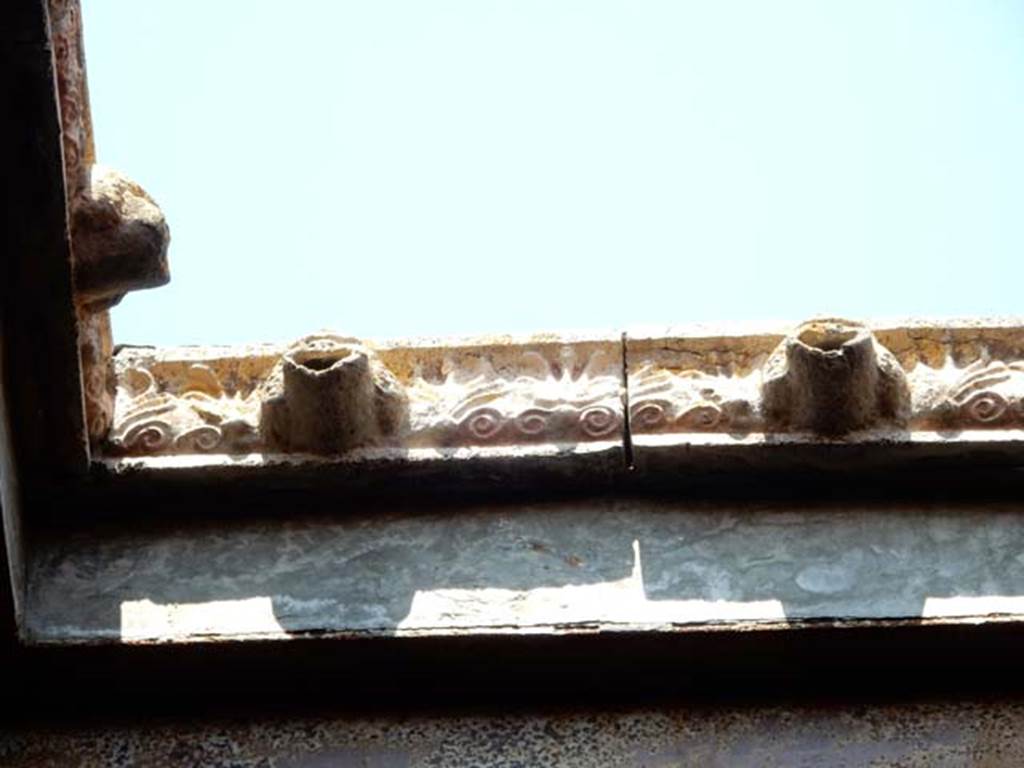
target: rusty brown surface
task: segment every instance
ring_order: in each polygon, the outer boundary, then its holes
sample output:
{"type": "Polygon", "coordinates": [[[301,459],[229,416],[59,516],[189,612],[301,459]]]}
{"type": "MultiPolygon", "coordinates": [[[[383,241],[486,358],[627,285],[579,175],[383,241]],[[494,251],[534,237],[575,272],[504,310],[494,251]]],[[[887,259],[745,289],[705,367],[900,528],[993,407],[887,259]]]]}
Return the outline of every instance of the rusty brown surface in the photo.
{"type": "MultiPolygon", "coordinates": [[[[90,169],[95,161],[95,156],[82,35],[81,13],[78,0],[48,0],[49,33],[53,52],[54,75],[56,79],[67,209],[72,220],[75,210],[88,193],[90,169]]],[[[108,373],[112,348],[109,315],[105,310],[95,313],[78,307],[77,316],[79,353],[88,433],[93,439],[105,435],[109,429],[113,413],[113,392],[108,373]]]]}
{"type": "Polygon", "coordinates": [[[263,719],[247,721],[168,721],[123,725],[8,730],[0,736],[0,758],[9,768],[149,766],[203,766],[211,768],[325,768],[329,766],[371,766],[377,768],[412,768],[419,766],[641,766],[652,768],[682,766],[996,766],[1024,764],[1024,708],[1020,701],[978,701],[881,705],[814,705],[710,709],[655,709],[620,712],[579,712],[499,716],[331,718],[263,719]]]}
{"type": "Polygon", "coordinates": [[[62,165],[71,235],[80,364],[88,433],[93,441],[104,438],[112,425],[114,389],[111,361],[113,347],[108,308],[118,302],[126,292],[165,284],[169,279],[166,255],[169,233],[160,210],[138,185],[113,171],[97,169],[88,91],[80,2],[76,0],[47,0],[49,33],[57,91],[57,113],[60,125],[62,153],[58,162],[62,165]]]}

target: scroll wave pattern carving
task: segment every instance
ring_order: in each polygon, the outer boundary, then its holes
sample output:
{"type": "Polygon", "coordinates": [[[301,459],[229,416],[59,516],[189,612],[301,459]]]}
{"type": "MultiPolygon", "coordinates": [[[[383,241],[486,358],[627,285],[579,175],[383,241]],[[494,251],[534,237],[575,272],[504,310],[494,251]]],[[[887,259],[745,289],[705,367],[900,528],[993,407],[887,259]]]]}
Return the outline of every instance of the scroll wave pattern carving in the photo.
{"type": "Polygon", "coordinates": [[[957,426],[986,427],[1024,426],[1024,361],[1009,362],[980,360],[965,369],[963,374],[953,387],[948,398],[949,409],[957,426]]]}
{"type": "Polygon", "coordinates": [[[81,43],[81,13],[77,0],[50,0],[48,4],[61,117],[65,172],[68,199],[71,206],[86,191],[89,181],[89,171],[94,161],[83,51],[81,43]]]}
{"type": "Polygon", "coordinates": [[[123,455],[141,455],[214,452],[233,453],[255,450],[258,444],[257,427],[254,417],[258,404],[253,399],[227,395],[211,368],[197,364],[189,368],[186,382],[179,393],[164,392],[149,369],[138,367],[130,368],[122,374],[115,410],[115,427],[108,442],[112,452],[123,455]]]}
{"type": "Polygon", "coordinates": [[[419,371],[410,388],[414,419],[410,442],[415,445],[459,446],[549,442],[576,442],[608,439],[622,429],[620,378],[609,371],[615,369],[606,351],[580,353],[571,346],[565,346],[555,360],[536,351],[527,351],[518,359],[515,372],[506,372],[485,354],[475,355],[457,365],[450,357],[443,362],[441,381],[432,381],[419,371]]]}
{"type": "MultiPolygon", "coordinates": [[[[819,409],[826,421],[844,408],[858,407],[864,416],[842,430],[937,431],[941,433],[966,429],[1024,429],[1024,351],[1018,329],[949,329],[937,334],[935,328],[890,329],[880,332],[900,353],[898,357],[863,324],[842,320],[822,319],[806,322],[778,343],[773,354],[764,354],[764,337],[700,338],[691,345],[680,339],[649,340],[631,352],[628,384],[631,432],[638,434],[713,432],[741,437],[753,432],[766,433],[791,430],[790,424],[780,423],[766,396],[766,383],[779,384],[796,349],[798,362],[807,365],[821,358],[819,382],[795,382],[788,406],[806,416],[807,409],[819,409]],[[861,368],[878,372],[845,386],[840,372],[852,370],[859,349],[861,356],[870,351],[875,362],[861,368]],[[874,341],[870,350],[862,337],[866,333],[874,341]]],[[[813,431],[804,420],[794,431],[813,431]]],[[[826,434],[833,440],[842,434],[826,434]]]]}
{"type": "MultiPolygon", "coordinates": [[[[577,349],[568,344],[554,353],[528,350],[515,354],[454,350],[440,361],[426,352],[401,387],[408,399],[407,416],[387,442],[394,447],[441,448],[548,443],[571,443],[617,439],[623,429],[622,408],[621,361],[606,349],[577,349]],[[422,371],[432,365],[433,376],[422,371]]],[[[184,374],[155,373],[140,361],[134,361],[120,370],[114,427],[107,445],[117,455],[147,455],[193,453],[232,453],[283,450],[268,440],[261,426],[261,407],[281,389],[280,364],[267,374],[243,381],[231,377],[231,389],[221,385],[214,366],[192,364],[184,374]],[[237,394],[240,386],[250,394],[237,394]]]]}
{"type": "Polygon", "coordinates": [[[756,382],[752,376],[717,376],[698,370],[686,370],[677,372],[650,367],[639,370],[630,381],[630,425],[634,431],[642,433],[684,432],[747,431],[758,427],[756,382]]]}

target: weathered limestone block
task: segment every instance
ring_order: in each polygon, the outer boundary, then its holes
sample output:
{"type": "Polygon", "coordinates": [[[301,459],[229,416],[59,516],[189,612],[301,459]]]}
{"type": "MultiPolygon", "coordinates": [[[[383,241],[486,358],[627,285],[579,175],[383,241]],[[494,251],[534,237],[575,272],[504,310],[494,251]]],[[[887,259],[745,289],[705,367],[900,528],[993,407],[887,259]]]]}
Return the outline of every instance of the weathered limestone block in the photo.
{"type": "Polygon", "coordinates": [[[984,345],[972,355],[975,359],[965,365],[947,364],[936,367],[919,365],[911,372],[914,400],[914,422],[921,427],[947,431],[966,429],[1024,429],[1024,359],[993,359],[991,345],[984,345]]]}
{"type": "Polygon", "coordinates": [[[95,310],[113,306],[129,291],[162,286],[170,280],[167,258],[170,232],[160,209],[140,186],[116,171],[98,165],[91,168],[91,182],[85,194],[77,199],[72,210],[71,229],[75,260],[74,268],[76,297],[79,302],[95,310]]]}
{"type": "Polygon", "coordinates": [[[127,291],[162,285],[169,280],[166,256],[169,232],[160,210],[139,186],[117,173],[96,167],[79,2],[75,0],[47,0],[61,122],[65,189],[69,220],[86,424],[91,442],[96,445],[109,438],[114,419],[115,379],[112,364],[112,342],[108,309],[119,301],[127,291]]]}
{"type": "Polygon", "coordinates": [[[186,454],[193,453],[244,453],[255,449],[259,441],[254,411],[258,409],[258,398],[253,394],[230,389],[224,384],[238,375],[230,367],[221,367],[220,376],[212,365],[188,361],[169,365],[155,365],[152,369],[136,365],[118,365],[115,357],[115,369],[118,387],[112,429],[106,441],[106,449],[111,453],[124,455],[186,454]]]}
{"type": "Polygon", "coordinates": [[[623,391],[621,345],[619,339],[579,339],[550,336],[519,341],[497,339],[478,342],[396,347],[383,353],[407,379],[413,408],[409,445],[418,447],[505,446],[536,444],[562,445],[621,440],[624,427],[622,409],[623,391]]]}
{"type": "Polygon", "coordinates": [[[732,336],[694,335],[681,337],[655,335],[627,339],[628,388],[630,407],[630,430],[635,435],[653,435],[711,433],[745,434],[762,429],[759,386],[760,368],[780,337],[751,334],[732,336]]]}
{"type": "MultiPolygon", "coordinates": [[[[717,333],[699,326],[689,333],[631,337],[627,339],[631,431],[635,435],[719,433],[742,439],[756,434],[796,433],[834,437],[869,428],[906,429],[918,415],[932,411],[949,396],[949,374],[931,376],[932,365],[947,366],[952,350],[949,338],[941,344],[898,336],[918,332],[910,328],[885,329],[874,334],[863,324],[842,320],[818,320],[806,322],[790,333],[752,328],[717,333]],[[899,359],[880,339],[896,339],[907,364],[916,368],[912,382],[899,359]],[[916,396],[926,379],[930,384],[930,397],[916,396]]],[[[929,328],[938,337],[947,332],[929,328]]]]}
{"type": "Polygon", "coordinates": [[[912,397],[910,426],[913,430],[937,432],[950,438],[964,430],[1010,431],[1024,429],[1024,327],[1016,320],[994,320],[979,319],[959,322],[951,327],[921,323],[902,328],[877,329],[875,333],[881,343],[895,354],[907,375],[912,397]]]}
{"type": "Polygon", "coordinates": [[[112,361],[113,343],[109,312],[105,311],[92,312],[79,304],[76,308],[79,339],[78,343],[86,421],[86,428],[90,438],[95,441],[106,439],[114,421],[117,380],[112,361]]]}
{"type": "MultiPolygon", "coordinates": [[[[78,202],[84,198],[89,187],[90,170],[95,156],[87,87],[80,9],[77,0],[48,0],[48,12],[60,111],[66,200],[70,219],[78,202]]],[[[110,366],[112,345],[109,317],[105,311],[92,311],[76,300],[86,425],[90,440],[97,442],[105,438],[113,422],[114,396],[110,366]]]]}
{"type": "Polygon", "coordinates": [[[114,357],[117,385],[115,428],[103,446],[112,471],[198,471],[287,480],[322,477],[368,487],[384,478],[476,479],[487,483],[530,476],[592,478],[704,476],[733,469],[815,468],[965,461],[1018,464],[1024,436],[1024,326],[1015,321],[969,320],[940,324],[915,321],[869,327],[844,321],[815,321],[791,331],[778,328],[693,328],[640,336],[539,336],[403,340],[376,343],[326,334],[289,346],[123,349],[114,357]]]}
{"type": "Polygon", "coordinates": [[[79,351],[82,368],[86,424],[91,441],[96,444],[108,438],[114,425],[115,383],[112,361],[113,344],[108,309],[119,302],[128,291],[160,286],[169,282],[167,255],[170,233],[160,209],[138,185],[117,172],[94,165],[90,171],[91,183],[69,198],[75,294],[79,331],[79,351]]]}
{"type": "Polygon", "coordinates": [[[910,394],[904,372],[893,354],[879,344],[872,333],[863,325],[843,320],[824,319],[805,323],[783,341],[765,363],[762,387],[762,407],[768,432],[809,432],[826,436],[836,436],[859,430],[884,427],[901,428],[906,426],[910,413],[910,394]]]}
{"type": "Polygon", "coordinates": [[[82,35],[81,13],[78,0],[48,0],[48,12],[60,111],[64,160],[65,184],[69,201],[74,201],[89,184],[89,170],[95,160],[95,155],[82,35]]]}
{"type": "Polygon", "coordinates": [[[340,454],[355,448],[394,442],[407,421],[408,402],[402,387],[372,351],[355,340],[338,337],[314,337],[301,342],[283,356],[279,372],[281,391],[263,400],[260,421],[260,431],[265,447],[284,452],[301,452],[324,455],[340,454]]]}
{"type": "Polygon", "coordinates": [[[1017,463],[1024,441],[1024,324],[1015,319],[974,319],[943,322],[913,320],[871,325],[829,320],[806,323],[795,330],[753,325],[703,326],[630,333],[626,336],[630,438],[636,475],[704,474],[718,470],[806,467],[888,466],[899,462],[983,461],[1017,463]]]}
{"type": "Polygon", "coordinates": [[[978,427],[1024,427],[1024,361],[1002,361],[981,360],[967,367],[962,376],[951,389],[947,399],[938,415],[948,424],[978,427]]]}
{"type": "Polygon", "coordinates": [[[430,456],[462,450],[487,449],[511,456],[534,445],[541,450],[572,452],[582,444],[594,450],[621,449],[624,440],[622,339],[618,338],[541,337],[398,341],[380,345],[323,333],[285,348],[267,346],[251,348],[123,349],[115,358],[118,387],[114,429],[106,448],[113,454],[134,456],[185,453],[240,453],[340,455],[357,448],[379,448],[399,459],[410,451],[430,456]]]}

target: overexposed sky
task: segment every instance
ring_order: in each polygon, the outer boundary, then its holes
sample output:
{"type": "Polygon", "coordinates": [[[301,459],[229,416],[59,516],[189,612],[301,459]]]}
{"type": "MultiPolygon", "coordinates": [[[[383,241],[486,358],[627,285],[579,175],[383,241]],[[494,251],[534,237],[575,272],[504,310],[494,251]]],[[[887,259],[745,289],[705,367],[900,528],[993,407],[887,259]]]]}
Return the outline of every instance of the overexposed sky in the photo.
{"type": "Polygon", "coordinates": [[[575,329],[759,318],[798,320],[820,313],[857,317],[1024,313],[1024,1],[996,0],[614,0],[274,0],[82,0],[97,158],[137,179],[162,206],[172,229],[170,286],[130,295],[113,311],[116,341],[154,344],[286,341],[323,328],[372,337],[575,329]]]}

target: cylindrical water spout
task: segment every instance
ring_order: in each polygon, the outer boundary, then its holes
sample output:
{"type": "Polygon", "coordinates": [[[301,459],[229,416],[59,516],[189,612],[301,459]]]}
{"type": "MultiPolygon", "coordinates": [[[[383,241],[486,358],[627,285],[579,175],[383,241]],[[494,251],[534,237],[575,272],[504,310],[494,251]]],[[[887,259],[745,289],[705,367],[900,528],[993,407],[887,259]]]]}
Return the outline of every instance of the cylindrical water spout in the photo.
{"type": "Polygon", "coordinates": [[[903,371],[895,357],[877,342],[872,333],[863,325],[849,321],[828,319],[806,322],[783,341],[765,364],[762,387],[763,407],[769,431],[811,432],[828,436],[836,436],[858,430],[884,426],[898,426],[905,420],[909,402],[909,393],[903,371]]]}
{"type": "Polygon", "coordinates": [[[294,349],[283,356],[281,363],[282,393],[263,402],[261,430],[268,445],[278,450],[322,454],[339,454],[358,447],[377,443],[402,420],[393,413],[405,403],[396,382],[376,381],[388,375],[383,371],[375,371],[369,350],[357,344],[326,344],[319,342],[294,349]]]}

